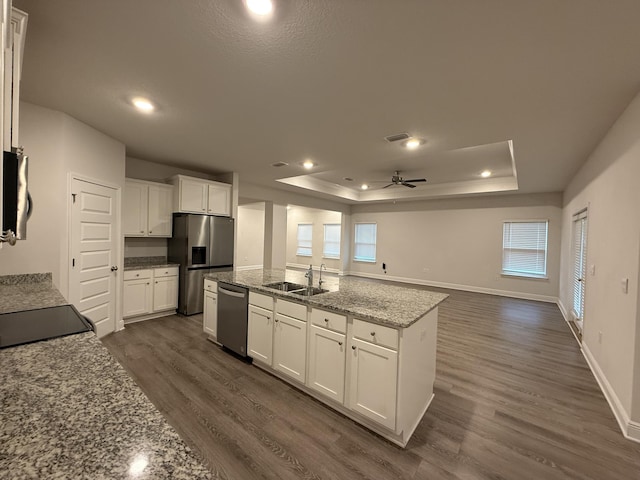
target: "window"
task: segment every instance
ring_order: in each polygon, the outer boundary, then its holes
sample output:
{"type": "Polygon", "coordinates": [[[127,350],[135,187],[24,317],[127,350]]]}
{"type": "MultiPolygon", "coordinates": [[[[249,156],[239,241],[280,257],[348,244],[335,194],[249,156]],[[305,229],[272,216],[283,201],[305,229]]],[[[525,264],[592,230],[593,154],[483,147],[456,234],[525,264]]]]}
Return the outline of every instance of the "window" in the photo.
{"type": "Polygon", "coordinates": [[[323,253],[323,257],[327,258],[331,258],[340,259],[340,248],[341,228],[341,224],[324,224],[324,232],[323,253]]]}
{"type": "Polygon", "coordinates": [[[548,228],[548,221],[511,221],[503,223],[503,257],[502,274],[531,277],[546,277],[547,238],[548,228]]]}
{"type": "Polygon", "coordinates": [[[312,256],[312,224],[298,224],[297,235],[297,248],[296,255],[301,256],[312,256]]]}
{"type": "Polygon", "coordinates": [[[585,210],[575,215],[573,219],[573,313],[576,321],[581,330],[584,313],[584,303],[586,276],[586,257],[587,211],[585,210]]]}
{"type": "Polygon", "coordinates": [[[377,225],[374,223],[355,223],[355,235],[354,260],[366,262],[376,262],[376,243],[377,225]]]}

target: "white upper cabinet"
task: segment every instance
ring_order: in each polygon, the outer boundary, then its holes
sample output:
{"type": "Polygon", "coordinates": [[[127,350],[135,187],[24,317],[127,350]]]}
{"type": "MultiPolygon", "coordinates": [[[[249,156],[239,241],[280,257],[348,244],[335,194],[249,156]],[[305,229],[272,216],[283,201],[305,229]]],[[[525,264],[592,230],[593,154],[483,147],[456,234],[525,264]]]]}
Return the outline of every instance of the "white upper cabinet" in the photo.
{"type": "Polygon", "coordinates": [[[172,208],[173,186],[131,179],[126,179],[125,184],[123,206],[123,231],[125,237],[172,237],[172,208]]]}
{"type": "Polygon", "coordinates": [[[210,214],[222,216],[231,216],[231,198],[232,186],[229,184],[191,177],[180,175],[176,175],[170,178],[175,188],[173,210],[176,212],[210,214]]]}
{"type": "MultiPolygon", "coordinates": [[[[12,147],[19,147],[18,129],[19,125],[19,114],[20,82],[28,14],[18,9],[12,7],[10,19],[2,18],[3,30],[8,27],[9,35],[2,39],[3,48],[2,71],[2,133],[3,150],[10,151],[12,147]]],[[[10,0],[2,0],[2,13],[9,10],[4,8],[7,2],[10,6],[10,0]]]]}

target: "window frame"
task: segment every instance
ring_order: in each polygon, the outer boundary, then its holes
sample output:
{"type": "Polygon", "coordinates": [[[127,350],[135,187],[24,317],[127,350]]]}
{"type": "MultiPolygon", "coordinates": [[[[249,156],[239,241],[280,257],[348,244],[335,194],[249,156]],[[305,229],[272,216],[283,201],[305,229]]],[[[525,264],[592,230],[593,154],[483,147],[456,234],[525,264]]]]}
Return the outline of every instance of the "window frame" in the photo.
{"type": "Polygon", "coordinates": [[[297,224],[296,239],[296,256],[309,257],[313,257],[313,223],[306,223],[302,222],[297,224]],[[310,236],[308,240],[309,244],[308,245],[301,245],[300,229],[301,225],[303,227],[309,227],[310,236]],[[308,249],[310,253],[301,253],[301,249],[308,249]]]}
{"type": "Polygon", "coordinates": [[[371,263],[375,264],[377,261],[377,222],[355,222],[354,227],[353,260],[356,262],[371,263]],[[375,230],[374,233],[374,243],[366,243],[360,242],[361,245],[373,245],[373,257],[357,257],[357,251],[358,241],[357,234],[359,225],[373,225],[375,230]]]}
{"type": "MultiPolygon", "coordinates": [[[[341,229],[342,225],[339,223],[323,223],[323,258],[330,259],[335,259],[339,260],[341,257],[341,240],[342,236],[341,233],[341,229]],[[327,226],[337,227],[338,231],[337,250],[337,255],[332,255],[327,253],[327,226]]],[[[333,244],[337,242],[329,242],[333,244]]]]}
{"type": "Polygon", "coordinates": [[[518,219],[516,220],[503,220],[502,225],[501,276],[516,277],[531,279],[548,279],[548,261],[549,219],[518,219]],[[537,272],[521,270],[509,268],[505,261],[507,250],[514,250],[516,248],[506,247],[505,242],[505,228],[507,225],[520,224],[542,224],[545,223],[545,232],[544,247],[542,250],[538,249],[529,249],[527,250],[539,252],[544,251],[544,268],[542,272],[537,272]]]}

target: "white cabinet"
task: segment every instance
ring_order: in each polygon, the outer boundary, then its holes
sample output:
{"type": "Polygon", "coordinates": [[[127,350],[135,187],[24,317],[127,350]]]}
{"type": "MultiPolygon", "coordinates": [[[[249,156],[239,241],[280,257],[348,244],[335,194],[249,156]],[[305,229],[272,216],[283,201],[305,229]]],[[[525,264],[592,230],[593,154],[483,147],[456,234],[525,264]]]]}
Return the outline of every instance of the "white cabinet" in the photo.
{"type": "Polygon", "coordinates": [[[340,403],[344,402],[345,370],[346,350],[345,335],[311,324],[309,343],[309,371],[308,386],[322,394],[340,403]]]}
{"type": "MultiPolygon", "coordinates": [[[[22,65],[22,60],[26,36],[26,30],[28,17],[27,13],[15,8],[11,8],[10,18],[2,18],[3,32],[6,27],[9,31],[8,39],[9,43],[5,45],[5,37],[2,38],[2,47],[3,56],[1,61],[3,74],[1,79],[2,91],[2,143],[4,151],[11,151],[11,147],[19,147],[19,114],[20,84],[22,65]]],[[[2,0],[2,15],[9,10],[11,4],[10,0],[2,0]]]]}
{"type": "Polygon", "coordinates": [[[175,188],[174,195],[173,210],[177,212],[209,214],[224,216],[231,216],[231,198],[232,186],[229,184],[180,175],[175,175],[170,179],[175,188]]]}
{"type": "Polygon", "coordinates": [[[178,268],[173,268],[161,269],[154,269],[154,276],[153,303],[153,311],[156,312],[166,310],[176,309],[178,302],[178,268]]]}
{"type": "Polygon", "coordinates": [[[152,308],[153,289],[151,281],[152,270],[136,270],[134,271],[126,271],[124,277],[123,317],[125,318],[152,313],[152,308]]]}
{"type": "Polygon", "coordinates": [[[276,303],[276,310],[273,345],[273,368],[290,378],[305,384],[306,375],[307,335],[306,306],[278,299],[276,303]]]}
{"type": "Polygon", "coordinates": [[[394,431],[396,424],[396,403],[398,355],[396,351],[354,338],[351,342],[351,349],[350,408],[394,431]]]}
{"type": "Polygon", "coordinates": [[[203,331],[215,340],[217,340],[217,282],[208,279],[204,279],[204,296],[203,319],[203,331]]]}
{"type": "Polygon", "coordinates": [[[123,231],[125,237],[172,237],[172,210],[173,186],[131,179],[126,179],[125,184],[123,204],[123,231]]]}
{"type": "Polygon", "coordinates": [[[178,297],[178,267],[161,268],[125,271],[123,281],[124,287],[123,310],[123,318],[135,321],[171,314],[177,309],[178,297]]]}
{"type": "Polygon", "coordinates": [[[272,311],[250,304],[248,314],[248,330],[247,349],[248,355],[254,359],[254,361],[258,361],[268,365],[272,365],[273,339],[274,316],[272,311]]]}

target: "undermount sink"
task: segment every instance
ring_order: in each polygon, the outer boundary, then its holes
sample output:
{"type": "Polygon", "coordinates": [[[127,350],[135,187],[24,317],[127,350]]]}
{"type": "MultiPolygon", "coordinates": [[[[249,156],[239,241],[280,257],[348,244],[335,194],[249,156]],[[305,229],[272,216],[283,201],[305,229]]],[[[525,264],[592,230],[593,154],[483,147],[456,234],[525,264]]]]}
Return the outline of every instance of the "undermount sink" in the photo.
{"type": "Polygon", "coordinates": [[[306,289],[307,287],[301,284],[291,283],[293,282],[281,281],[283,282],[278,282],[262,285],[265,287],[274,289],[282,291],[289,292],[296,290],[306,289]]]}
{"type": "Polygon", "coordinates": [[[328,292],[328,290],[317,287],[308,287],[304,285],[285,281],[262,285],[265,287],[274,289],[302,296],[311,296],[319,294],[328,292]]]}
{"type": "Polygon", "coordinates": [[[328,292],[328,290],[317,287],[304,287],[304,288],[297,290],[293,290],[289,292],[297,295],[306,296],[311,296],[319,294],[328,292]]]}

